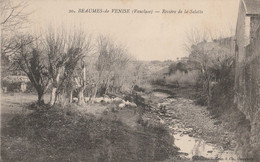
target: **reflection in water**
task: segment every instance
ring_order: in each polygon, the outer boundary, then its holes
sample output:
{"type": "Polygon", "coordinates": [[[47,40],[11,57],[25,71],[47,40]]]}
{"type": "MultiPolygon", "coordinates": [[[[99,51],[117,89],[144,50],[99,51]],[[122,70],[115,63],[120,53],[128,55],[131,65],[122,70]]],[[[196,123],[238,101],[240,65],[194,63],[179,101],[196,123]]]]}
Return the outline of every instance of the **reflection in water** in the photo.
{"type": "Polygon", "coordinates": [[[187,135],[184,135],[177,134],[173,135],[175,139],[175,145],[180,148],[180,152],[186,153],[189,155],[185,156],[190,159],[192,159],[193,156],[202,156],[209,159],[219,159],[219,161],[236,161],[237,157],[233,151],[224,151],[222,148],[215,146],[212,144],[207,143],[201,139],[194,138],[187,135]]]}
{"type": "Polygon", "coordinates": [[[158,92],[153,92],[153,95],[160,98],[166,98],[170,95],[164,93],[158,92]]]}
{"type": "MultiPolygon", "coordinates": [[[[164,117],[165,123],[169,123],[168,126],[171,131],[172,129],[172,131],[174,138],[174,144],[178,147],[180,148],[180,152],[188,154],[184,157],[187,158],[192,159],[194,156],[199,157],[203,157],[209,159],[218,159],[218,161],[233,162],[239,162],[238,157],[235,153],[234,151],[226,150],[226,151],[222,148],[212,144],[208,143],[206,143],[203,139],[192,137],[191,137],[187,134],[183,134],[184,132],[188,132],[192,130],[192,128],[186,128],[180,120],[175,118],[171,118],[171,115],[174,114],[174,111],[170,109],[167,110],[168,117],[164,117]]],[[[165,100],[162,104],[170,104],[174,101],[176,106],[179,101],[180,103],[180,98],[176,99],[173,98],[169,99],[167,98],[169,95],[159,92],[154,92],[153,95],[162,99],[164,98],[165,100]]],[[[192,104],[192,100],[182,99],[182,101],[188,103],[192,104]]]]}

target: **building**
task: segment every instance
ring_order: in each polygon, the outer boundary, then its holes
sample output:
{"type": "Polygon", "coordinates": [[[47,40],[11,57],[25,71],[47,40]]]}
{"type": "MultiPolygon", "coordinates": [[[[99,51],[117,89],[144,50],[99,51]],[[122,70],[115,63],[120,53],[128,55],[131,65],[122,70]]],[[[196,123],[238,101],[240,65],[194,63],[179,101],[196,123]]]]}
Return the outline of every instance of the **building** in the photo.
{"type": "Polygon", "coordinates": [[[2,79],[2,88],[3,92],[11,92],[15,91],[19,92],[17,91],[25,92],[27,88],[27,83],[29,83],[30,82],[27,76],[7,76],[2,79]]]}
{"type": "MultiPolygon", "coordinates": [[[[236,50],[235,48],[236,54],[236,62],[238,63],[237,70],[239,69],[239,65],[244,63],[245,61],[248,53],[246,50],[249,45],[256,36],[256,32],[260,25],[260,0],[241,0],[240,2],[238,16],[236,28],[235,40],[236,42],[236,50]]],[[[236,80],[237,86],[241,85],[245,79],[244,80],[244,76],[243,71],[236,80]]]]}
{"type": "Polygon", "coordinates": [[[236,60],[235,81],[235,103],[237,107],[246,117],[249,120],[251,128],[250,129],[250,142],[251,148],[250,152],[252,156],[256,156],[257,160],[260,160],[260,140],[259,136],[260,132],[260,0],[241,0],[240,3],[237,22],[235,38],[235,56],[236,60]]]}

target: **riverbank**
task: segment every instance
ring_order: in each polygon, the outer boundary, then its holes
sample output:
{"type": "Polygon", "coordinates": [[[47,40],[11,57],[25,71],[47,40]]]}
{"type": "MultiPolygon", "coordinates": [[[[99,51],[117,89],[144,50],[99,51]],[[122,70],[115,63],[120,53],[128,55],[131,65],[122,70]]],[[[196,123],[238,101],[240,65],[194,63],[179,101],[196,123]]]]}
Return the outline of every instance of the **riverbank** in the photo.
{"type": "Polygon", "coordinates": [[[47,106],[38,106],[30,103],[35,97],[28,95],[26,96],[27,100],[23,100],[17,101],[24,98],[16,94],[13,96],[3,96],[1,103],[1,109],[3,114],[1,132],[1,159],[4,161],[162,161],[168,159],[175,159],[179,157],[178,148],[173,146],[174,140],[162,123],[155,120],[150,120],[148,126],[143,121],[142,117],[134,107],[126,107],[120,110],[117,103],[101,103],[87,104],[84,106],[78,106],[74,104],[64,107],[58,105],[51,108],[47,106]]]}

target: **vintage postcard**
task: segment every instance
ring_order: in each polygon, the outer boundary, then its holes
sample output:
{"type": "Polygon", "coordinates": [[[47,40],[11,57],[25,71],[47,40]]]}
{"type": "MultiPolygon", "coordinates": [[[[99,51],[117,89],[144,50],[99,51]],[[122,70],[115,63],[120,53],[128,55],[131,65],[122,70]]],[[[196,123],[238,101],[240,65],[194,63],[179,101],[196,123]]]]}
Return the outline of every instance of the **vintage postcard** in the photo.
{"type": "Polygon", "coordinates": [[[249,161],[260,162],[260,0],[89,0],[0,0],[1,14],[1,155],[1,161],[12,162],[20,161],[27,162],[65,161],[136,162],[169,161],[223,161],[242,162],[249,161]]]}

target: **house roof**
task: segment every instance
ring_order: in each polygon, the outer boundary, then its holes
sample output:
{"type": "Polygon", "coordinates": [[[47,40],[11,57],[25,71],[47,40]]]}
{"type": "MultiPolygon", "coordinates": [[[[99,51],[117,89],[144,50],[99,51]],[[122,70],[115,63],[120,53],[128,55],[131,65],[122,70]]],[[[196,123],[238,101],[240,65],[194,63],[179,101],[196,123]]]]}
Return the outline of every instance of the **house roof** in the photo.
{"type": "Polygon", "coordinates": [[[246,11],[247,16],[248,15],[260,15],[260,0],[242,0],[246,11]]]}
{"type": "Polygon", "coordinates": [[[26,76],[7,76],[3,78],[3,81],[5,81],[9,83],[21,83],[21,82],[25,83],[29,82],[29,78],[26,76]]]}

